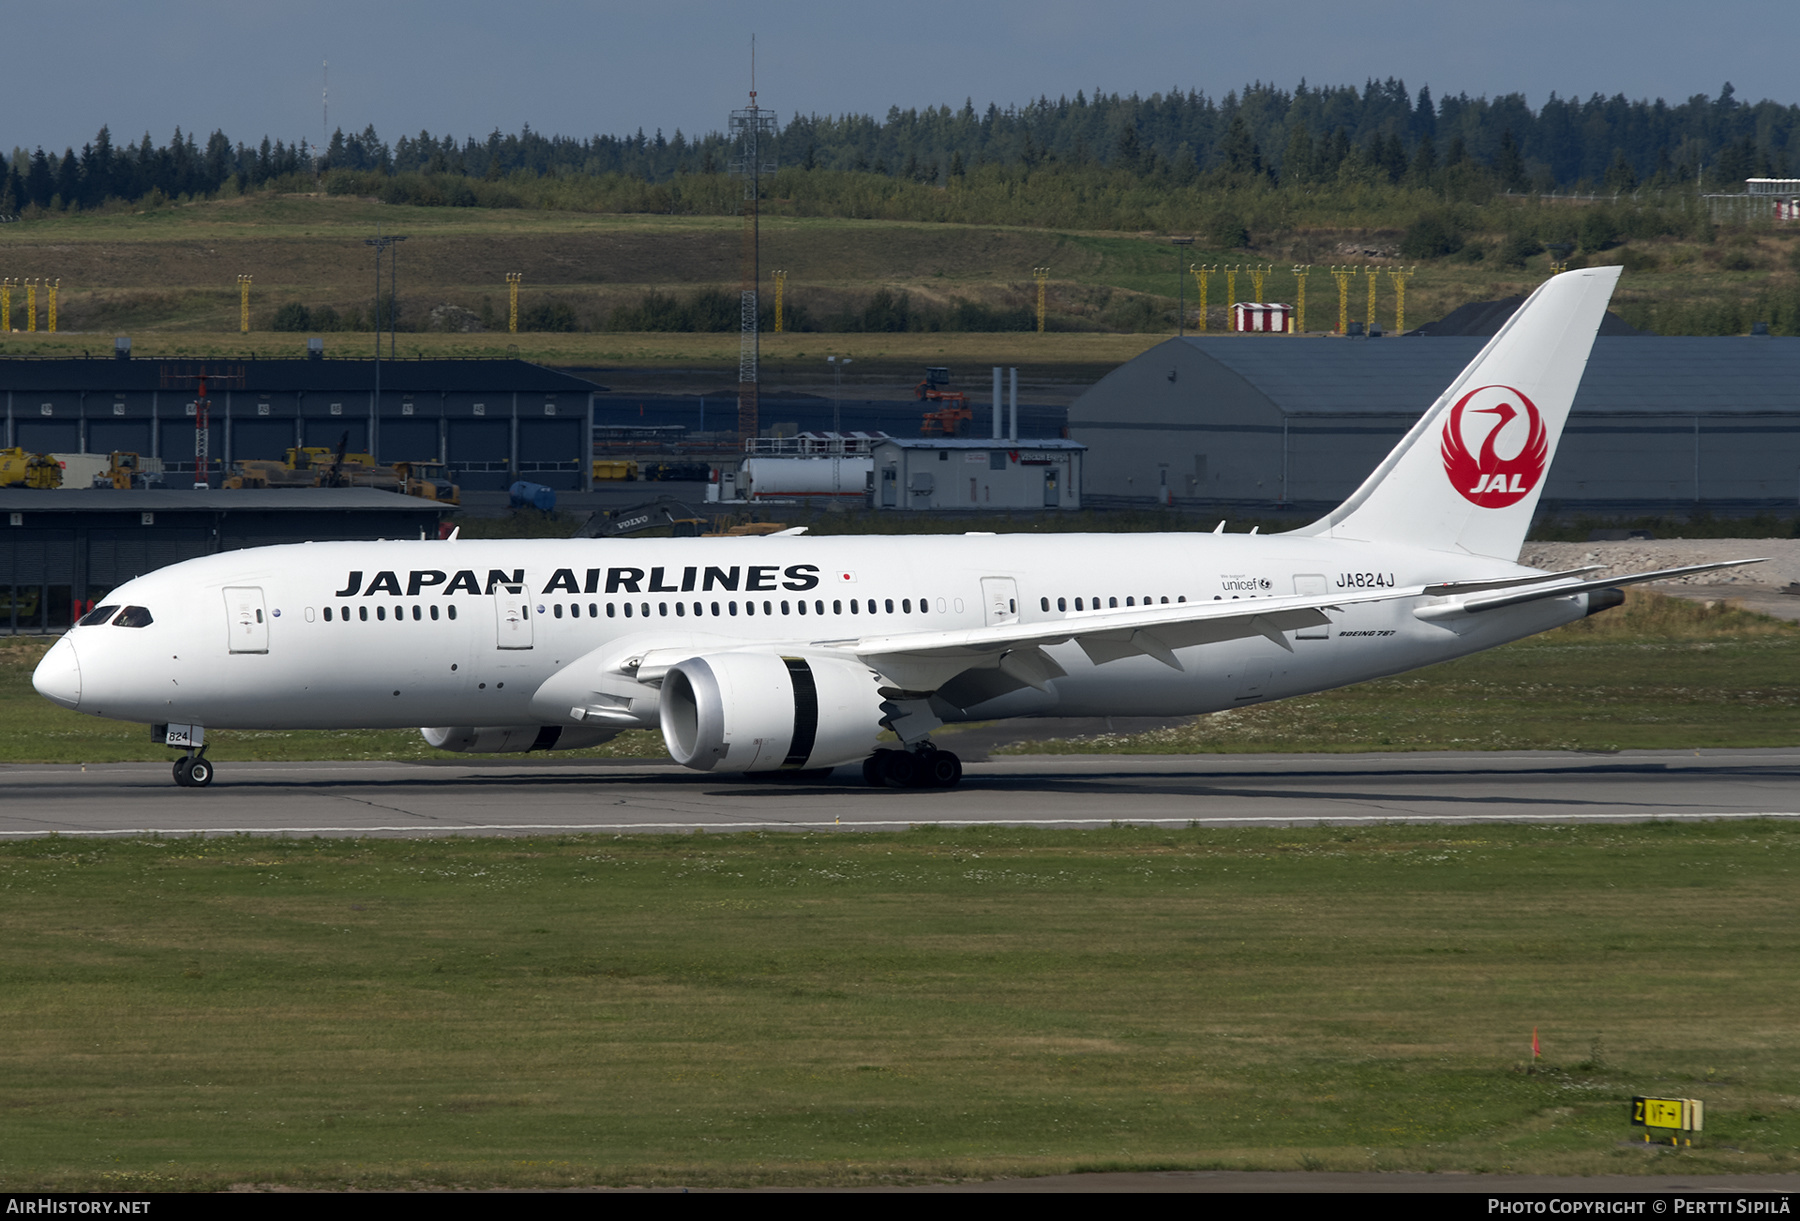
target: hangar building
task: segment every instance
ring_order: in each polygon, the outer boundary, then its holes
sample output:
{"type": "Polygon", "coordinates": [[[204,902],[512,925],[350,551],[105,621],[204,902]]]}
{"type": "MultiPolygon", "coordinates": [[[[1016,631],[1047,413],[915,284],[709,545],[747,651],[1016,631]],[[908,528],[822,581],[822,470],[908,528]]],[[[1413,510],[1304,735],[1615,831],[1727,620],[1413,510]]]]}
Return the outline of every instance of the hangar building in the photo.
{"type": "MultiPolygon", "coordinates": [[[[1349,495],[1488,340],[1482,337],[1322,338],[1230,336],[1171,339],[1111,372],[1070,407],[1068,436],[1088,445],[1083,490],[1089,506],[1154,503],[1325,511],[1349,495]]],[[[1792,510],[1800,500],[1800,338],[1612,337],[1598,338],[1545,487],[1543,506],[1554,510],[1607,512],[1792,510]]]]}
{"type": "Polygon", "coordinates": [[[63,630],[71,624],[76,607],[103,598],[109,590],[137,576],[180,561],[238,548],[329,539],[360,540],[437,537],[442,507],[435,502],[381,490],[352,488],[184,491],[91,489],[57,490],[0,489],[0,635],[63,630]]]}
{"type": "Polygon", "coordinates": [[[501,490],[520,478],[562,490],[583,489],[591,481],[591,426],[594,396],[604,389],[580,378],[517,360],[382,360],[378,402],[374,360],[279,359],[190,361],[107,357],[78,359],[0,359],[0,391],[4,392],[4,425],[0,446],[59,453],[128,451],[162,458],[168,471],[192,471],[195,435],[192,381],[169,383],[165,375],[242,368],[243,385],[211,388],[209,451],[214,462],[281,458],[290,446],[336,447],[346,433],[349,452],[373,452],[379,462],[434,461],[447,463],[454,481],[471,490],[501,490]]]}

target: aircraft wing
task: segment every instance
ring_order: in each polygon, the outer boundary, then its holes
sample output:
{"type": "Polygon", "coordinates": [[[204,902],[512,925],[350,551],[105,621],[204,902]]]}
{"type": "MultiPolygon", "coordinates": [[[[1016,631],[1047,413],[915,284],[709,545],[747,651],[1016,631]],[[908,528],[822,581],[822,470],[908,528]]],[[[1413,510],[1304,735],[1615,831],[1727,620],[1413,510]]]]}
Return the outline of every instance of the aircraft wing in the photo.
{"type": "Polygon", "coordinates": [[[1235,600],[1171,604],[1070,613],[1056,620],[930,632],[915,632],[818,642],[821,646],[850,653],[908,691],[930,692],[965,670],[993,664],[1022,683],[1044,691],[1049,681],[1066,673],[1042,647],[1074,641],[1096,665],[1135,655],[1147,655],[1177,670],[1184,669],[1174,650],[1197,645],[1262,636],[1292,652],[1285,632],[1331,623],[1329,612],[1349,605],[1421,596],[1423,585],[1348,594],[1264,597],[1235,600]]]}

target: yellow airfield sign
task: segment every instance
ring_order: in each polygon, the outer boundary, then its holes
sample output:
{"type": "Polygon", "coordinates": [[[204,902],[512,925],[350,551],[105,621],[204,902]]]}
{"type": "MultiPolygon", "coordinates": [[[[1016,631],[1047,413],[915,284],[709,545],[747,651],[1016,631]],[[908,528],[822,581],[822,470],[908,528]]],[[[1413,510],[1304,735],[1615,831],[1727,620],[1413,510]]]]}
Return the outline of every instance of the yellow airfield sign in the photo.
{"type": "Polygon", "coordinates": [[[1632,1125],[1637,1126],[1687,1131],[1700,1131],[1703,1127],[1704,1103],[1699,1099],[1633,1097],[1632,1102],[1632,1125]]]}

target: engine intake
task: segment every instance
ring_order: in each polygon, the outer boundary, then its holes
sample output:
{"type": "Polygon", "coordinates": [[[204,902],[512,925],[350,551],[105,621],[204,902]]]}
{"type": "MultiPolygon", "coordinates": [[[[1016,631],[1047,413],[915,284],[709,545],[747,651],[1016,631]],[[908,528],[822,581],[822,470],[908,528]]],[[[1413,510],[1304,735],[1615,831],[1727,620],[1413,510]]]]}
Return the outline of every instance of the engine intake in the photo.
{"type": "Polygon", "coordinates": [[[681,765],[704,771],[753,772],[834,766],[864,759],[872,752],[881,729],[881,701],[875,673],[860,664],[833,658],[813,658],[750,652],[728,652],[690,658],[669,668],[663,679],[660,698],[661,728],[670,755],[681,765]]]}
{"type": "Polygon", "coordinates": [[[420,731],[427,744],[435,748],[458,753],[513,753],[581,749],[603,744],[621,731],[617,728],[551,726],[423,727],[420,731]]]}

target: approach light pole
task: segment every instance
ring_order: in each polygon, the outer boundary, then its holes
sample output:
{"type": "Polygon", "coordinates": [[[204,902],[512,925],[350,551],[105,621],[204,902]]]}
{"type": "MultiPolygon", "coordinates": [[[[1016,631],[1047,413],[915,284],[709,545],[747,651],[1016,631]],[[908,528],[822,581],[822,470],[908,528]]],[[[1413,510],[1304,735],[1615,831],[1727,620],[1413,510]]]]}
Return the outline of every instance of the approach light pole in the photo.
{"type": "Polygon", "coordinates": [[[1194,237],[1172,237],[1171,242],[1176,248],[1177,259],[1176,268],[1178,287],[1178,337],[1185,335],[1185,273],[1183,267],[1185,261],[1184,249],[1193,245],[1194,237]]]}
{"type": "MultiPolygon", "coordinates": [[[[382,313],[380,297],[380,274],[382,253],[407,239],[405,235],[381,235],[378,226],[377,237],[363,241],[375,250],[375,304],[374,331],[375,335],[374,396],[371,406],[368,439],[368,453],[378,456],[379,410],[381,387],[381,347],[380,340],[382,313]]],[[[390,276],[391,294],[398,289],[393,265],[393,256],[390,256],[390,276]]],[[[388,311],[391,337],[395,313],[394,302],[390,300],[388,311]]],[[[390,359],[394,358],[391,341],[390,359]]]]}

